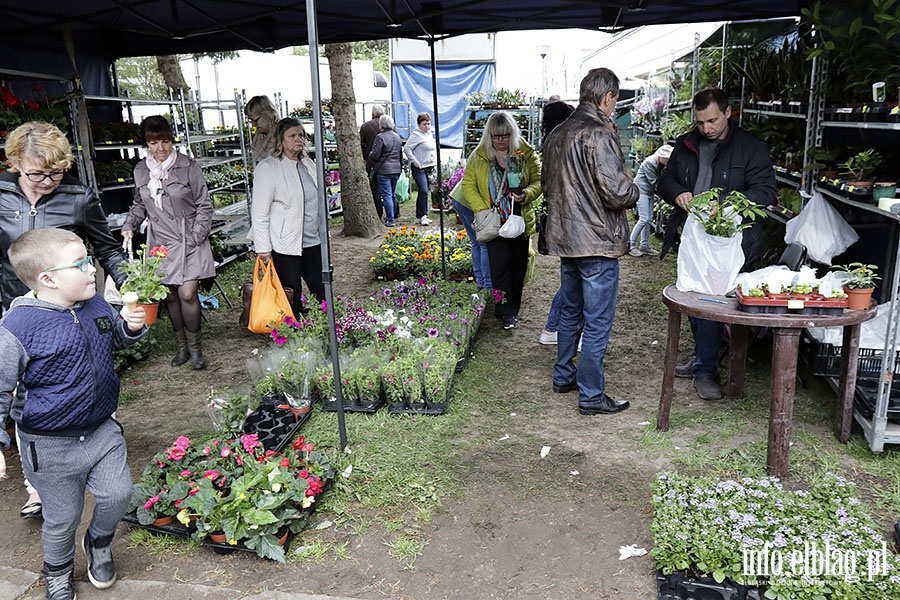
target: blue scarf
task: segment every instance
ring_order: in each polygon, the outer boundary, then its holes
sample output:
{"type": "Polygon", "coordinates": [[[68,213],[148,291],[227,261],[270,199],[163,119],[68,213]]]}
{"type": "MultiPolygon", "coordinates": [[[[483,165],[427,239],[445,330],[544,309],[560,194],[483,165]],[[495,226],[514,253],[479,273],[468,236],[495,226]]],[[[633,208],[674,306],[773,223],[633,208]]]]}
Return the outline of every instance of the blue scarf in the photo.
{"type": "Polygon", "coordinates": [[[508,217],[512,212],[512,200],[509,196],[509,189],[505,169],[494,162],[490,162],[490,190],[492,207],[498,208],[501,216],[501,223],[505,223],[508,217]]]}

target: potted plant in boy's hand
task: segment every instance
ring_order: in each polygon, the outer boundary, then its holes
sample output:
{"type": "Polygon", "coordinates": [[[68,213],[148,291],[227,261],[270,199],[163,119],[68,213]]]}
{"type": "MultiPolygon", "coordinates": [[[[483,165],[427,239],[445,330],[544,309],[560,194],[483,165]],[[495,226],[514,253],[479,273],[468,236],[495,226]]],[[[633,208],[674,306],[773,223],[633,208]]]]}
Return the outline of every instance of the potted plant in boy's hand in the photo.
{"type": "Polygon", "coordinates": [[[156,246],[147,251],[147,247],[144,243],[137,252],[138,260],[130,260],[123,263],[121,269],[126,273],[127,279],[120,290],[123,295],[123,299],[129,306],[134,302],[142,304],[147,312],[147,325],[155,322],[158,303],[168,295],[169,289],[160,282],[167,273],[159,271],[159,265],[168,253],[166,246],[156,246]],[[126,297],[127,292],[132,292],[138,296],[136,300],[126,297]]]}
{"type": "Polygon", "coordinates": [[[846,265],[837,265],[832,268],[847,274],[842,282],[844,290],[848,297],[849,309],[863,310],[869,307],[876,280],[881,279],[875,273],[877,265],[856,262],[846,265]]]}

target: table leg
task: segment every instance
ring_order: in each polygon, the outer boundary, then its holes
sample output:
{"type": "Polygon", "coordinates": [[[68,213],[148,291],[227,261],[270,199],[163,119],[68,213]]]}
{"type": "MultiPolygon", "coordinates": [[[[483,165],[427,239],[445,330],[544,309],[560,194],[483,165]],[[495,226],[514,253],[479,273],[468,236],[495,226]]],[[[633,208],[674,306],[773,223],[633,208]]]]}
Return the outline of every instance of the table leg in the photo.
{"type": "Polygon", "coordinates": [[[788,476],[788,459],[798,354],[800,329],[788,329],[774,328],[774,345],[772,363],[772,382],[767,452],[767,469],[769,474],[783,479],[788,476]]]}
{"type": "Polygon", "coordinates": [[[668,319],[666,350],[665,355],[662,388],[658,410],[657,429],[665,432],[668,428],[669,416],[673,393],[675,374],[675,368],[677,361],[681,322],[681,314],[670,308],[668,319]]]}
{"type": "Polygon", "coordinates": [[[855,392],[855,385],[858,369],[858,347],[860,336],[861,324],[843,326],[843,332],[841,376],[836,408],[835,427],[835,435],[840,442],[846,442],[850,439],[853,417],[853,404],[855,392]]]}
{"type": "Polygon", "coordinates": [[[746,361],[749,338],[750,327],[742,325],[731,325],[731,331],[729,349],[729,376],[726,388],[726,398],[739,398],[743,397],[745,383],[746,361]]]}

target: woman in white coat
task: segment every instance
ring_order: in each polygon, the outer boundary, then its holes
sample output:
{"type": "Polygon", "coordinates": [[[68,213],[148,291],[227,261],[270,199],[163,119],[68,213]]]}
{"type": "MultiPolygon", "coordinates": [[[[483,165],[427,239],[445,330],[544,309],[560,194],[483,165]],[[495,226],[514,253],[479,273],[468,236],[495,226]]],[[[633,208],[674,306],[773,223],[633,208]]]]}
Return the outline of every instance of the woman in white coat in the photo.
{"type": "Polygon", "coordinates": [[[293,309],[296,317],[302,313],[301,279],[305,282],[311,293],[320,301],[324,300],[319,226],[320,210],[317,193],[315,164],[306,155],[306,132],[297,118],[283,118],[275,125],[275,148],[272,156],[259,163],[254,172],[251,215],[253,244],[257,255],[267,262],[272,260],[282,285],[294,291],[293,309]]]}

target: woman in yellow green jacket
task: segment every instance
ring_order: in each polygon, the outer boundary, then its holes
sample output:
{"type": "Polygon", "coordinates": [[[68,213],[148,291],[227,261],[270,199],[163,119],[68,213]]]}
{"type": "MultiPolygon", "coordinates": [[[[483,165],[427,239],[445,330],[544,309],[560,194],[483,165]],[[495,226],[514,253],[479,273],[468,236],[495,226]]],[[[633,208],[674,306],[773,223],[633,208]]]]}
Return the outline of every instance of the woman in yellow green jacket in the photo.
{"type": "Polygon", "coordinates": [[[503,329],[516,328],[529,256],[529,236],[535,233],[536,217],[531,203],[541,194],[541,166],[532,147],[521,138],[518,127],[510,114],[504,111],[497,111],[488,118],[482,138],[468,160],[462,186],[466,202],[475,214],[482,210],[493,208],[499,209],[504,224],[510,214],[521,215],[525,222],[525,232],[514,238],[497,237],[487,243],[493,289],[504,292],[505,302],[495,304],[494,315],[503,320],[503,329]]]}

